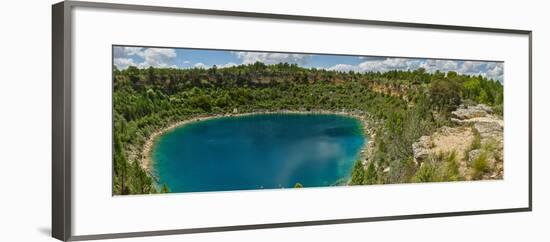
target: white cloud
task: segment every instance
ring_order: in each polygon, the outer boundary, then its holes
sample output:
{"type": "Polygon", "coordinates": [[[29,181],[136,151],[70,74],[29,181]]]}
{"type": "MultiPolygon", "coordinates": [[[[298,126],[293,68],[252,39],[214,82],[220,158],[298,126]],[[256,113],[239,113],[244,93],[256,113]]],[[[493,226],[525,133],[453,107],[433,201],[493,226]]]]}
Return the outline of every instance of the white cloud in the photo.
{"type": "Polygon", "coordinates": [[[140,47],[124,47],[124,52],[128,55],[134,55],[139,54],[142,50],[144,48],[140,47]]]}
{"type": "Polygon", "coordinates": [[[114,57],[117,58],[121,58],[135,55],[135,54],[143,49],[142,47],[114,47],[114,57]]]}
{"type": "Polygon", "coordinates": [[[184,63],[182,64],[189,64],[192,62],[188,60],[186,60],[182,62],[184,63]]]}
{"type": "Polygon", "coordinates": [[[200,63],[196,63],[194,66],[195,68],[206,69],[211,68],[203,63],[199,62],[200,63]]]}
{"type": "Polygon", "coordinates": [[[459,64],[457,61],[449,60],[440,60],[428,59],[419,66],[423,68],[427,71],[430,72],[434,72],[438,70],[442,72],[455,71],[457,71],[459,64]]]}
{"type": "Polygon", "coordinates": [[[225,68],[237,66],[237,64],[233,62],[228,62],[228,63],[221,65],[217,66],[217,68],[225,68]]]}
{"type": "Polygon", "coordinates": [[[462,64],[460,69],[459,72],[464,73],[476,73],[488,64],[482,62],[468,61],[464,61],[462,64]]]}
{"type": "Polygon", "coordinates": [[[136,54],[144,59],[144,61],[138,65],[142,68],[151,66],[156,67],[168,67],[170,62],[176,58],[176,53],[174,49],[152,48],[148,48],[143,51],[136,52],[136,54]]]}
{"type": "Polygon", "coordinates": [[[421,61],[416,59],[394,58],[386,58],[382,60],[372,59],[362,62],[357,65],[342,64],[338,64],[326,69],[330,70],[341,71],[372,72],[386,72],[392,70],[412,70],[416,69],[420,67],[421,61]]]}
{"type": "Polygon", "coordinates": [[[151,66],[156,67],[175,67],[169,64],[175,59],[177,55],[174,49],[160,48],[152,48],[130,47],[115,47],[114,52],[115,64],[118,68],[123,69],[127,68],[130,65],[136,66],[140,68],[146,68],[151,66]],[[137,63],[135,58],[139,58],[143,60],[137,63]]]}
{"type": "Polygon", "coordinates": [[[114,64],[117,68],[121,69],[125,69],[130,66],[136,66],[136,65],[133,60],[134,59],[128,58],[115,58],[114,60],[114,64]]]}
{"type": "Polygon", "coordinates": [[[491,69],[491,66],[487,72],[487,76],[488,78],[500,80],[502,83],[503,79],[503,73],[504,75],[503,64],[501,63],[496,63],[491,69]]]}
{"type": "Polygon", "coordinates": [[[446,60],[424,59],[392,58],[379,59],[375,58],[370,59],[366,58],[362,58],[364,61],[356,65],[342,64],[338,64],[325,69],[343,72],[353,71],[358,72],[385,72],[393,70],[399,70],[403,71],[410,70],[415,70],[419,68],[423,68],[428,72],[432,73],[438,70],[444,72],[454,71],[460,74],[473,75],[480,75],[491,79],[498,80],[502,82],[503,78],[503,64],[495,62],[465,61],[446,60]]]}
{"type": "Polygon", "coordinates": [[[392,70],[413,70],[419,68],[420,64],[421,64],[420,60],[413,59],[397,58],[387,58],[381,61],[380,60],[368,61],[363,62],[359,64],[360,70],[364,72],[374,71],[385,72],[392,70]]]}
{"type": "Polygon", "coordinates": [[[340,72],[347,72],[352,71],[359,72],[361,71],[359,67],[360,66],[345,64],[337,64],[329,68],[326,69],[340,72]]]}
{"type": "Polygon", "coordinates": [[[268,65],[282,63],[287,63],[294,64],[305,65],[310,57],[310,55],[298,54],[276,53],[251,52],[250,52],[233,52],[238,58],[242,59],[242,64],[252,64],[256,62],[261,62],[268,65]]]}
{"type": "Polygon", "coordinates": [[[498,80],[502,82],[503,80],[503,63],[491,62],[468,61],[464,61],[460,67],[457,71],[462,74],[473,75],[479,75],[483,76],[487,78],[494,79],[498,80]]]}
{"type": "MultiPolygon", "coordinates": [[[[213,67],[214,66],[203,64],[205,63],[200,62],[193,65],[193,67],[198,68],[205,69],[209,69],[213,67]]],[[[216,65],[216,68],[226,68],[230,67],[237,66],[237,64],[232,62],[228,62],[228,63],[220,65],[216,65]]]]}

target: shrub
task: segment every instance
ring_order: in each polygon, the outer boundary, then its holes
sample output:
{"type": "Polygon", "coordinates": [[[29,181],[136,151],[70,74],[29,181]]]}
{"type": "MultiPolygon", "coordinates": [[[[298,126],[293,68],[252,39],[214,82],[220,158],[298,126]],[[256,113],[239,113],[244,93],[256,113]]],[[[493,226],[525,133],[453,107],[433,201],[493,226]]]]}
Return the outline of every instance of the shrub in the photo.
{"type": "Polygon", "coordinates": [[[363,184],[367,185],[376,184],[378,179],[378,177],[376,169],[372,161],[367,167],[366,173],[365,173],[364,177],[363,184]]]}
{"type": "Polygon", "coordinates": [[[498,144],[496,140],[491,138],[492,139],[488,139],[483,146],[483,149],[490,154],[497,160],[502,160],[502,153],[498,148],[498,144]]]}
{"type": "Polygon", "coordinates": [[[473,159],[471,164],[472,170],[472,178],[476,180],[482,178],[484,174],[485,174],[490,171],[490,168],[488,160],[488,155],[486,151],[482,151],[475,159],[473,159]]]}
{"type": "MultiPolygon", "coordinates": [[[[415,165],[413,156],[402,159],[395,160],[390,163],[390,171],[386,178],[388,183],[396,184],[397,183],[405,183],[410,182],[415,173],[415,165]]],[[[379,180],[381,178],[378,176],[379,180]]],[[[368,168],[367,171],[368,174],[368,168]]]]}
{"type": "Polygon", "coordinates": [[[437,176],[437,167],[433,164],[432,163],[427,161],[423,163],[417,171],[413,179],[414,182],[433,182],[438,181],[437,176]]]}
{"type": "Polygon", "coordinates": [[[359,160],[357,160],[354,165],[351,178],[350,185],[362,185],[364,178],[365,174],[365,170],[363,165],[361,161],[359,160]]]}
{"type": "Polygon", "coordinates": [[[460,173],[459,168],[460,167],[456,153],[454,150],[448,153],[444,152],[440,152],[436,154],[432,154],[427,161],[423,163],[414,176],[412,180],[414,182],[432,182],[453,181],[457,181],[463,179],[460,173]]]}
{"type": "Polygon", "coordinates": [[[493,109],[494,113],[501,117],[503,117],[503,106],[504,105],[500,104],[493,107],[493,109]]]}
{"type": "Polygon", "coordinates": [[[447,181],[457,181],[462,179],[459,170],[459,165],[455,150],[454,150],[448,154],[445,161],[445,169],[444,180],[447,181]]]}
{"type": "Polygon", "coordinates": [[[481,137],[477,129],[473,127],[471,127],[471,131],[473,135],[473,139],[471,142],[469,147],[464,152],[464,158],[465,160],[469,160],[470,159],[469,154],[470,151],[481,148],[481,137]]]}
{"type": "Polygon", "coordinates": [[[478,130],[476,128],[472,127],[471,129],[474,137],[470,145],[470,150],[473,150],[481,148],[481,137],[478,130]]]}
{"type": "Polygon", "coordinates": [[[461,93],[460,87],[457,83],[446,79],[442,79],[436,80],[431,84],[429,91],[430,99],[432,106],[442,112],[449,112],[455,109],[460,104],[461,100],[460,91],[461,93]]]}

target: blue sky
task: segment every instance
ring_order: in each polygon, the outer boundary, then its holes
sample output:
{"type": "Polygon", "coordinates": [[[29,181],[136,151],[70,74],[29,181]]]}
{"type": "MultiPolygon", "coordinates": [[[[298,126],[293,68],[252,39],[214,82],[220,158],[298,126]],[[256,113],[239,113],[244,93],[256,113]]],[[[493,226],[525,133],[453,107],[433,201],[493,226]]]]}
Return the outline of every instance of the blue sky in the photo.
{"type": "Polygon", "coordinates": [[[349,71],[364,72],[375,71],[384,72],[392,70],[413,70],[423,67],[429,72],[440,71],[444,72],[455,71],[461,74],[480,75],[503,82],[503,62],[466,61],[412,58],[370,57],[306,54],[279,53],[215,50],[209,50],[174,48],[160,48],[124,47],[118,46],[113,49],[114,63],[119,69],[124,69],[130,66],[137,66],[138,68],[159,67],[186,68],[211,68],[214,64],[219,68],[229,67],[237,65],[253,63],[259,61],[266,64],[289,63],[296,64],[303,67],[342,71],[349,71]]]}

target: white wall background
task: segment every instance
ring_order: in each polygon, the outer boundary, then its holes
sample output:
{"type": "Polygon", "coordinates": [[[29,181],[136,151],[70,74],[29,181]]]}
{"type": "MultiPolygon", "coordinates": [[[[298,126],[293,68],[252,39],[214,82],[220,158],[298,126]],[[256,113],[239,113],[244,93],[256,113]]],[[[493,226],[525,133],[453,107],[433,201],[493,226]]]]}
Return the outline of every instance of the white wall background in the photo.
{"type": "MultiPolygon", "coordinates": [[[[232,0],[193,0],[187,1],[119,0],[119,2],[153,4],[161,2],[195,8],[204,8],[368,19],[505,28],[530,29],[534,31],[533,48],[533,129],[533,153],[534,211],[530,213],[502,214],[338,225],[243,231],[144,238],[123,239],[118,241],[337,241],[345,240],[356,241],[368,240],[383,241],[549,241],[548,226],[550,222],[550,190],[545,186],[550,184],[550,176],[546,174],[550,167],[546,152],[550,118],[547,106],[550,101],[550,95],[546,94],[550,88],[546,73],[550,62],[545,55],[549,53],[550,31],[546,22],[550,21],[544,1],[479,1],[463,0],[458,3],[433,0],[408,1],[404,0],[365,1],[343,0],[334,1],[294,0],[260,1],[232,0]]],[[[51,202],[50,189],[51,125],[51,60],[50,53],[51,35],[50,5],[55,1],[34,0],[6,1],[0,4],[0,115],[0,179],[2,186],[0,198],[0,241],[56,241],[50,238],[51,202]]]]}

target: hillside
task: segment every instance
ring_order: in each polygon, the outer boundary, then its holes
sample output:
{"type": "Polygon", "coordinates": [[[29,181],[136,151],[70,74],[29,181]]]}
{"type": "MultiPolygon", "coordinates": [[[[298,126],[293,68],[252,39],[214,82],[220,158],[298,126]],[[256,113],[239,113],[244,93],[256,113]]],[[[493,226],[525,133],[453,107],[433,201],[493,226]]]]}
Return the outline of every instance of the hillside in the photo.
{"type": "MultiPolygon", "coordinates": [[[[156,184],[154,171],[147,171],[140,165],[144,144],[152,134],[175,123],[206,115],[222,115],[236,112],[241,113],[284,110],[297,111],[319,110],[358,113],[369,125],[369,131],[372,135],[368,151],[358,163],[349,184],[381,184],[438,180],[419,178],[427,169],[416,165],[413,144],[423,136],[430,136],[447,128],[456,129],[466,125],[453,119],[453,113],[463,103],[470,105],[484,104],[491,108],[493,117],[502,117],[503,86],[499,82],[479,76],[460,75],[454,72],[444,73],[440,72],[428,73],[422,68],[412,71],[392,71],[381,73],[340,72],[317,69],[309,69],[285,63],[273,65],[258,63],[225,68],[191,69],[153,68],[143,69],[132,67],[122,70],[114,69],[114,88],[113,99],[115,141],[113,194],[153,193],[168,189],[160,184],[156,184]]],[[[461,139],[442,138],[435,138],[439,143],[449,143],[448,146],[465,146],[457,142],[461,139]]],[[[460,135],[472,136],[468,133],[460,135]]],[[[465,175],[462,179],[470,179],[465,175]]]]}

